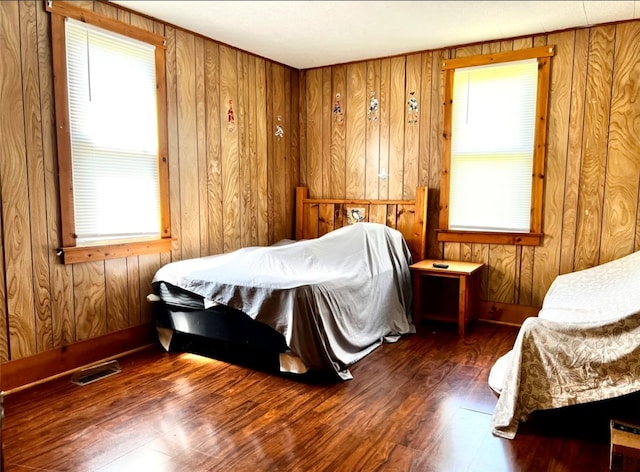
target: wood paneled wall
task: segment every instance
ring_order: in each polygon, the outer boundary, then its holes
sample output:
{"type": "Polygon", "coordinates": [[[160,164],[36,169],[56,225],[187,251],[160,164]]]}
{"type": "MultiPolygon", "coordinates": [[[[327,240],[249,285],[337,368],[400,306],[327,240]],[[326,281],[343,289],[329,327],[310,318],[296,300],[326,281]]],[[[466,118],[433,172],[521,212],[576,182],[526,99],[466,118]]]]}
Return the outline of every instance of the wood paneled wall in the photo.
{"type": "Polygon", "coordinates": [[[429,187],[428,232],[428,256],[486,263],[482,281],[483,299],[512,308],[539,307],[548,288],[558,274],[586,268],[618,258],[640,249],[640,64],[640,20],[615,24],[419,53],[314,69],[305,71],[303,90],[306,101],[303,109],[300,176],[302,185],[309,187],[311,195],[318,198],[411,198],[417,185],[429,187]],[[530,247],[478,244],[438,243],[436,237],[439,198],[443,92],[441,59],[554,44],[557,49],[552,66],[543,222],[544,240],[542,246],[530,247]],[[412,92],[419,103],[418,123],[409,123],[407,102],[412,92]],[[367,111],[372,90],[379,101],[378,120],[368,120],[367,111]],[[342,123],[333,111],[337,93],[341,95],[344,115],[342,123]]]}
{"type": "Polygon", "coordinates": [[[270,243],[293,236],[294,193],[299,179],[299,72],[281,65],[102,2],[79,1],[74,4],[166,36],[167,40],[166,61],[172,234],[176,239],[170,254],[138,256],[66,266],[60,263],[55,251],[60,244],[60,230],[49,14],[44,11],[44,1],[0,2],[0,224],[0,361],[14,360],[144,323],[152,318],[146,300],[152,276],[161,265],[174,260],[231,251],[242,246],[270,243]],[[226,119],[229,100],[233,101],[236,125],[231,130],[226,119]],[[281,140],[274,136],[278,116],[285,133],[281,140]]]}

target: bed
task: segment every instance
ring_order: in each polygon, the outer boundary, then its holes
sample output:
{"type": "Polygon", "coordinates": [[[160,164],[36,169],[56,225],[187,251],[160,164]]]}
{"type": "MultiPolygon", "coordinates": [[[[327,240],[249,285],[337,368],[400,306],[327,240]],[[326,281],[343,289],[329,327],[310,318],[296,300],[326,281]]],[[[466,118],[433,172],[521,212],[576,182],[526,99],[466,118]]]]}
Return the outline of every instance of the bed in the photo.
{"type": "Polygon", "coordinates": [[[500,395],[492,419],[492,431],[494,435],[510,439],[514,438],[520,421],[525,421],[532,412],[610,399],[640,391],[640,251],[621,258],[592,268],[557,276],[546,294],[538,317],[527,318],[519,331],[512,350],[500,358],[492,367],[489,377],[489,386],[500,395]]]}
{"type": "Polygon", "coordinates": [[[156,299],[156,319],[160,341],[167,350],[188,350],[207,354],[214,346],[217,351],[231,351],[242,358],[267,363],[261,367],[293,374],[322,373],[344,380],[352,378],[349,367],[385,342],[392,342],[416,330],[411,321],[411,281],[408,267],[414,258],[424,259],[427,191],[420,187],[414,200],[370,200],[310,199],[306,188],[297,188],[295,240],[284,240],[268,247],[247,247],[230,253],[174,262],[159,268],[152,283],[156,299]]]}

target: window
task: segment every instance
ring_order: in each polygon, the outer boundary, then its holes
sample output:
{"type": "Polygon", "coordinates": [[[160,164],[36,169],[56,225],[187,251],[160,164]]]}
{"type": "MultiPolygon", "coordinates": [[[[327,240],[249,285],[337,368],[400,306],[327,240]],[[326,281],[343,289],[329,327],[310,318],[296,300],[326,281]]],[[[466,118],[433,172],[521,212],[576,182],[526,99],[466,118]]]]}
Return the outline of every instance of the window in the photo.
{"type": "Polygon", "coordinates": [[[62,227],[63,261],[69,263],[165,251],[170,249],[166,132],[163,37],[64,4],[51,5],[56,108],[62,227]]]}
{"type": "Polygon", "coordinates": [[[553,55],[553,46],[528,50],[444,61],[445,89],[444,134],[439,241],[445,241],[537,245],[542,237],[542,199],[549,79],[549,57],[553,55]]]}

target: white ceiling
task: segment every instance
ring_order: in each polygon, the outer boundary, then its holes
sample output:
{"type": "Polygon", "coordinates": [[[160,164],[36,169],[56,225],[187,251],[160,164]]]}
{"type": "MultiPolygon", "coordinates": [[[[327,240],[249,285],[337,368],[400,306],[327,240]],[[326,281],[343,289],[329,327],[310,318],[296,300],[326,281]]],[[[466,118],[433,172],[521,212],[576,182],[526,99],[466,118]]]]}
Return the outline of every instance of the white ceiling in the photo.
{"type": "Polygon", "coordinates": [[[200,34],[215,40],[298,69],[304,69],[439,48],[554,31],[574,27],[582,27],[615,21],[640,18],[640,0],[612,1],[253,1],[142,1],[110,0],[114,3],[200,34]]]}

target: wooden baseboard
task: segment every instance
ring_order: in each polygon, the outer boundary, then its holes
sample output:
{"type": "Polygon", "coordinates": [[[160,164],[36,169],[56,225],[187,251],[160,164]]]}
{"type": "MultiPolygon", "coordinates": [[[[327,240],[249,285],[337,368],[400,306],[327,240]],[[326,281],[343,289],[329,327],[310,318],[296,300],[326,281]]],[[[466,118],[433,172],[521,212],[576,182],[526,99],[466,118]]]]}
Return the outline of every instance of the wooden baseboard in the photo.
{"type": "Polygon", "coordinates": [[[520,305],[497,302],[487,301],[482,300],[479,304],[478,320],[517,326],[521,326],[525,319],[529,317],[537,317],[540,308],[538,307],[520,305]]]}
{"type": "Polygon", "coordinates": [[[21,389],[26,386],[44,381],[94,363],[110,358],[114,358],[157,342],[157,336],[151,323],[147,323],[57,348],[24,358],[13,360],[0,364],[0,392],[9,393],[14,390],[21,389]]]}

